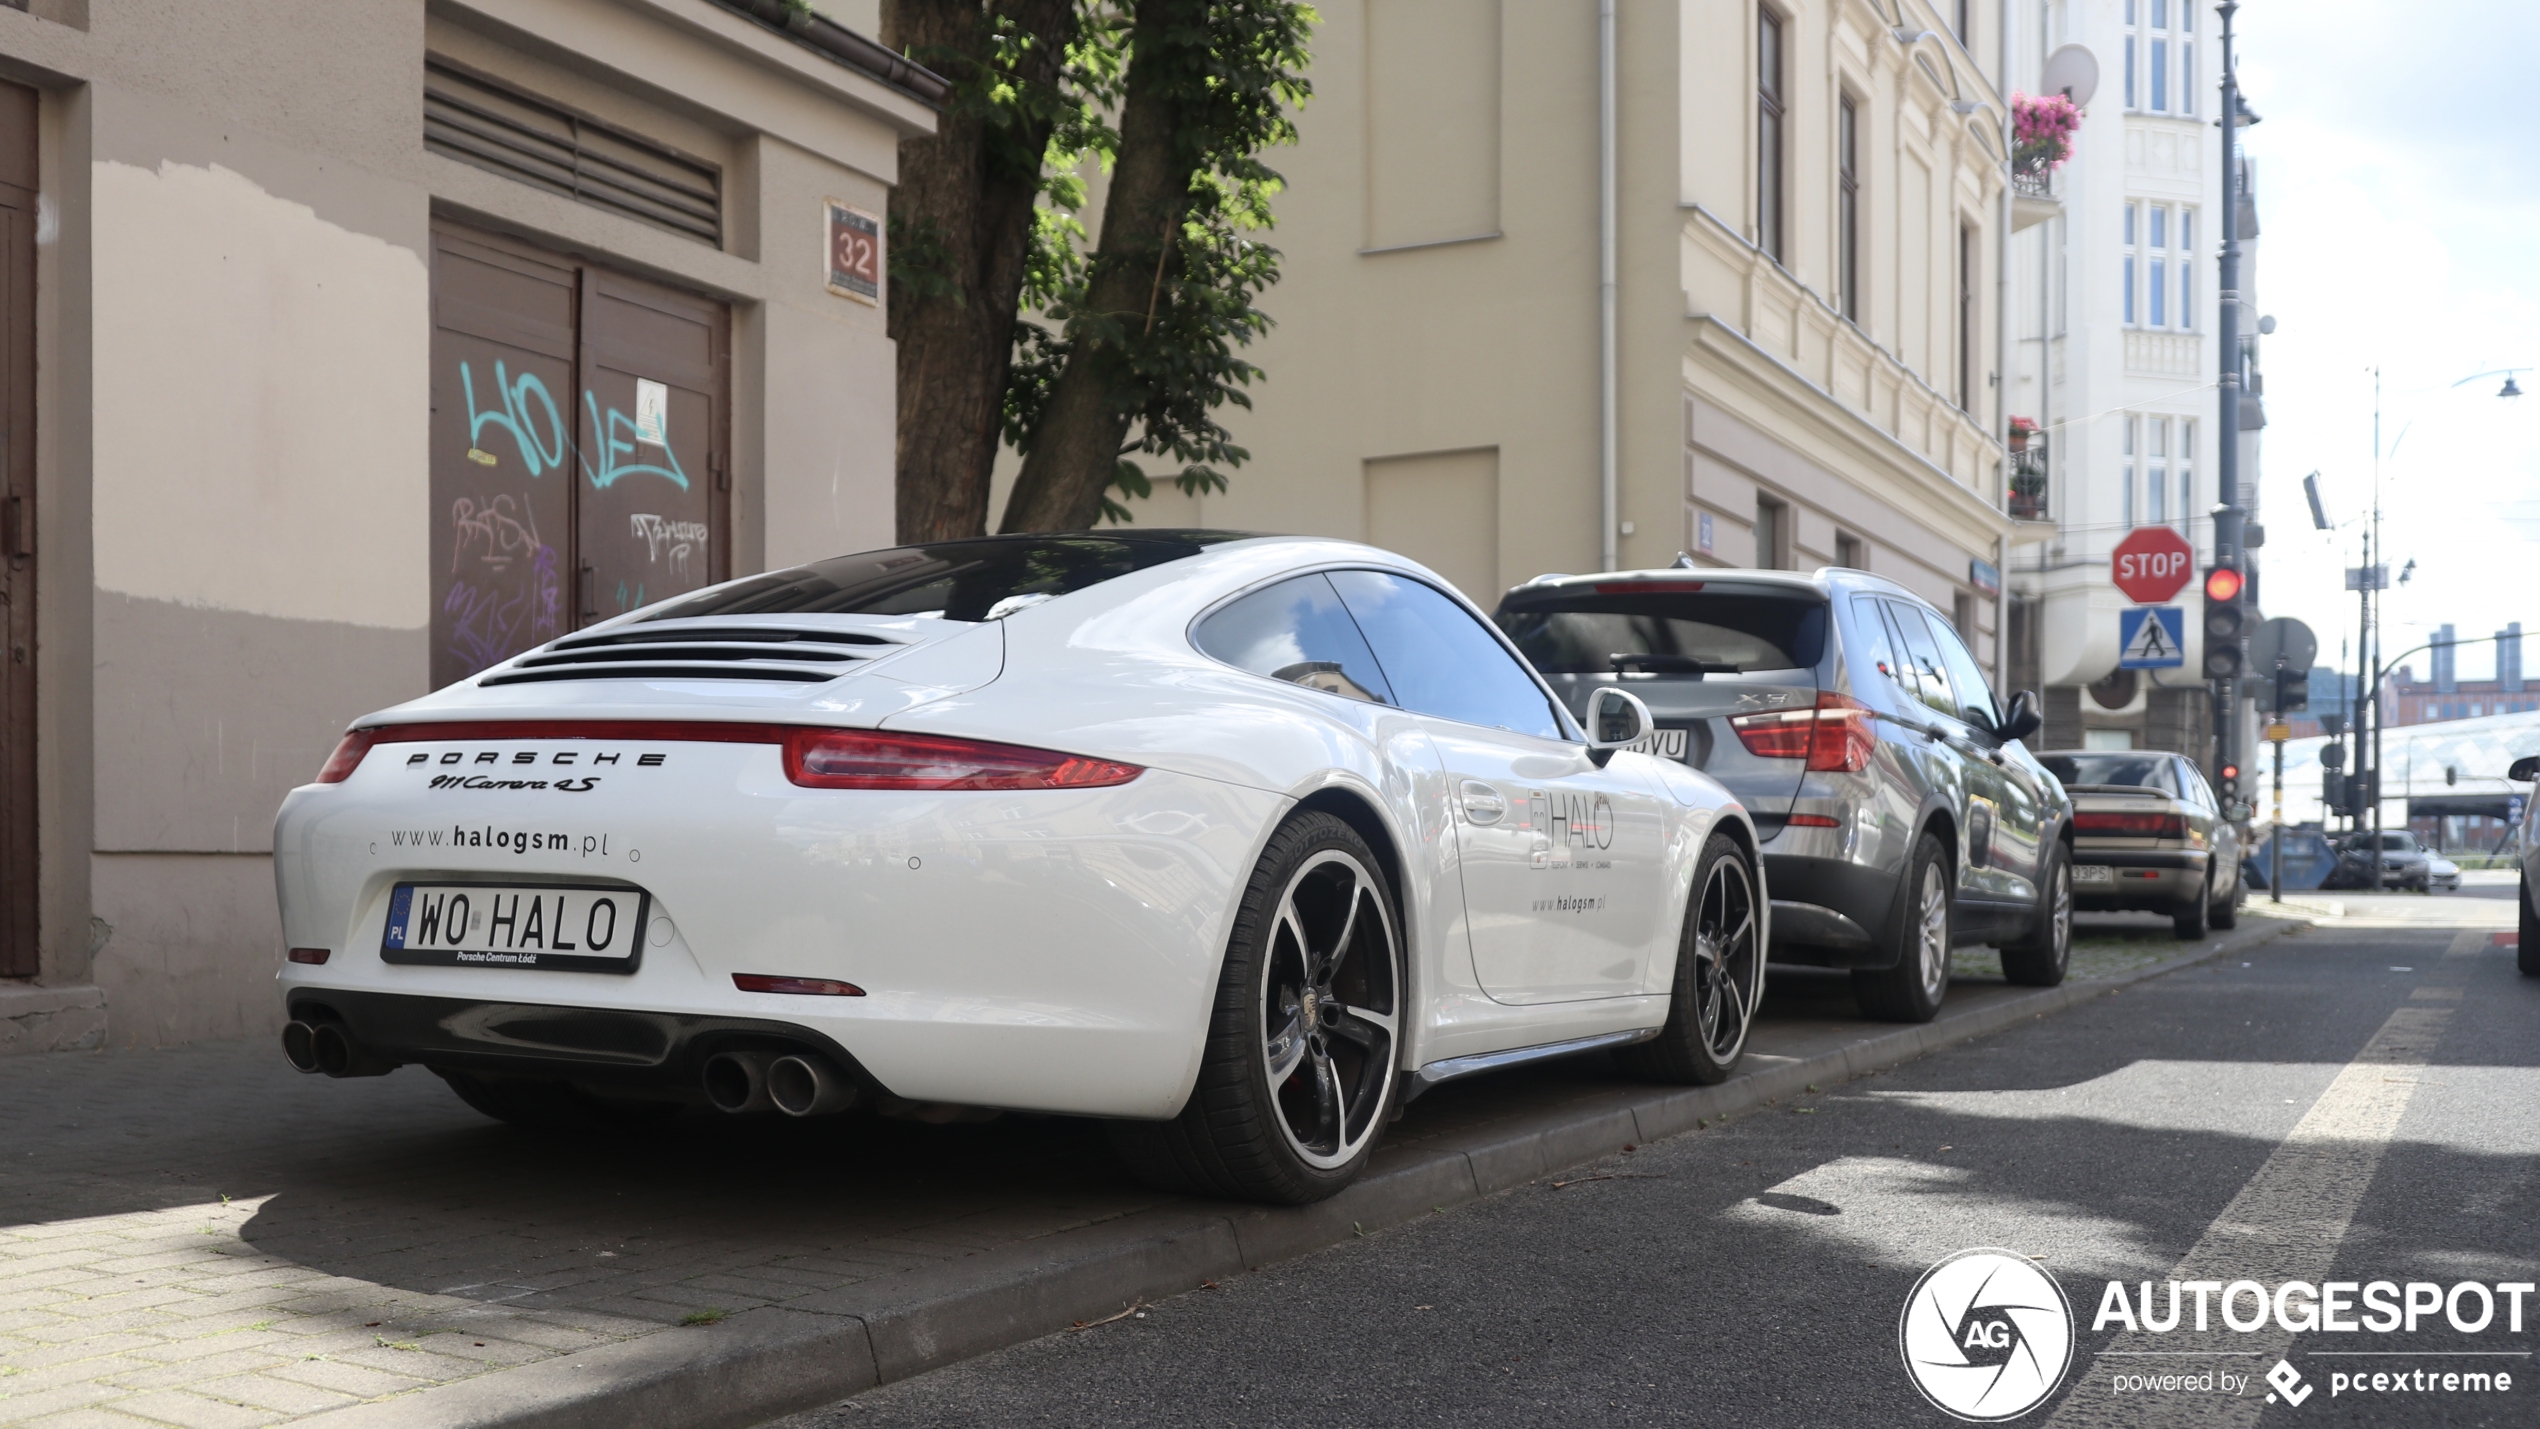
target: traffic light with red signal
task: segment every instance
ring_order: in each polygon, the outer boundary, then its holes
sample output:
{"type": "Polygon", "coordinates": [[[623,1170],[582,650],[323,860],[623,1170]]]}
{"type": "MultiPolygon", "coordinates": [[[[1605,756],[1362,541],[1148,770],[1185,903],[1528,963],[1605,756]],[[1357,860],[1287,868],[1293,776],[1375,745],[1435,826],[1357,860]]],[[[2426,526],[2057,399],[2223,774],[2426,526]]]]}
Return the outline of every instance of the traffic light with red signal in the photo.
{"type": "Polygon", "coordinates": [[[2243,601],[2246,588],[2246,576],[2234,565],[2218,565],[2208,570],[2204,585],[2204,673],[2209,680],[2229,680],[2240,676],[2245,658],[2245,628],[2248,616],[2243,601]]]}

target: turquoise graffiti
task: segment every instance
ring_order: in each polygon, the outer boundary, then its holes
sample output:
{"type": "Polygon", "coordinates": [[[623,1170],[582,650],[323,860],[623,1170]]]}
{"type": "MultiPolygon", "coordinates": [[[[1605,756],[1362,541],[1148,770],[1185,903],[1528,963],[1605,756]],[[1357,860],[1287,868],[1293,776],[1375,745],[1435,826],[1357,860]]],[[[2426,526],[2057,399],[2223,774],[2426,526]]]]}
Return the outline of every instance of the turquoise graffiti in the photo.
{"type": "Polygon", "coordinates": [[[594,432],[599,433],[599,467],[595,471],[587,459],[582,464],[595,489],[606,489],[625,476],[654,475],[671,481],[683,491],[689,489],[689,481],[666,442],[657,447],[668,467],[638,462],[620,464],[619,457],[636,455],[641,430],[634,419],[613,406],[603,414],[593,393],[586,388],[584,396],[594,432]]]}
{"type": "Polygon", "coordinates": [[[500,408],[479,410],[470,365],[463,361],[458,365],[468,413],[470,445],[479,448],[481,434],[489,425],[510,432],[521,459],[533,478],[548,468],[561,468],[572,441],[562,425],[560,410],[537,375],[525,372],[512,379],[501,361],[495,363],[494,386],[501,400],[500,408]],[[530,403],[534,399],[543,413],[551,443],[540,438],[530,403]]]}
{"type": "Polygon", "coordinates": [[[479,407],[470,364],[463,361],[458,365],[466,405],[471,447],[481,447],[482,433],[490,427],[509,432],[522,464],[533,479],[550,469],[562,469],[570,453],[594,489],[605,490],[629,476],[657,476],[686,491],[691,483],[668,444],[644,442],[636,420],[618,407],[601,408],[595,393],[586,388],[583,397],[597,440],[596,464],[591,453],[577,453],[570,433],[563,427],[560,410],[542,380],[534,373],[509,374],[505,363],[496,361],[492,383],[499,405],[479,407]],[[635,459],[646,444],[661,452],[660,464],[635,459]]]}

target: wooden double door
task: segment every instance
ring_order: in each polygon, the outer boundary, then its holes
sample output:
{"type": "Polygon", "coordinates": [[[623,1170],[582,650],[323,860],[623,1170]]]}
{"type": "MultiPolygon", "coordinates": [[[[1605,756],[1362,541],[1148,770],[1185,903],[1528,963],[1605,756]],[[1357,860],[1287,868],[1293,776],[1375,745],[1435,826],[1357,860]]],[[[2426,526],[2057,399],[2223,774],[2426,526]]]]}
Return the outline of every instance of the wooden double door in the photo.
{"type": "Polygon", "coordinates": [[[431,451],[432,681],[443,686],[589,623],[662,602],[726,577],[729,567],[729,312],[725,304],[496,235],[438,223],[434,230],[431,451]]]}
{"type": "Polygon", "coordinates": [[[39,972],[37,765],[37,509],[35,423],[35,246],[37,215],[37,92],[24,86],[0,81],[0,977],[32,977],[39,972]]]}

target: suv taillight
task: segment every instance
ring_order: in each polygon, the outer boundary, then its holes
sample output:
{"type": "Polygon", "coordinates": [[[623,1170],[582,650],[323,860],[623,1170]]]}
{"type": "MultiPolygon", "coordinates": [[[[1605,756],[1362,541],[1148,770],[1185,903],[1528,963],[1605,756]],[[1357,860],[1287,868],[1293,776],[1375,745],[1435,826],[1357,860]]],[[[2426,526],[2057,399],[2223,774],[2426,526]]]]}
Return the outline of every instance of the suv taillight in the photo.
{"type": "Polygon", "coordinates": [[[2139,812],[2076,812],[2072,818],[2075,833],[2128,837],[2183,838],[2187,836],[2187,819],[2183,814],[2139,812]]]}
{"type": "Polygon", "coordinates": [[[1729,722],[1748,752],[1762,758],[1805,759],[1807,770],[1822,772],[1857,772],[1866,769],[1876,747],[1875,712],[1851,697],[1830,691],[1818,693],[1815,708],[1734,716],[1729,722]]]}

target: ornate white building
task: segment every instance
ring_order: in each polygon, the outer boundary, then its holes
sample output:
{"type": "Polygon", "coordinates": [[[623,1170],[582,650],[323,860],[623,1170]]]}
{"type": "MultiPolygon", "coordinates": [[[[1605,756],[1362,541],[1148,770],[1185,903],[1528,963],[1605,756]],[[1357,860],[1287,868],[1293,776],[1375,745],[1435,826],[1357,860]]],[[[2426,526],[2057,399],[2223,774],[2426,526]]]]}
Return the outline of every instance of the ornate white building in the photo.
{"type": "MultiPolygon", "coordinates": [[[[2216,281],[2222,229],[2219,22],[2211,6],[2189,0],[2028,0],[2012,7],[2007,87],[2036,94],[2049,57],[2074,44],[2096,57],[2099,77],[2071,160],[2051,177],[2051,203],[2022,199],[2023,226],[2011,237],[2007,405],[2042,431],[2013,513],[2022,519],[2007,577],[2012,597],[2012,683],[2043,690],[2048,744],[2158,747],[2207,755],[2210,723],[2193,582],[2172,602],[2187,608],[2185,664],[2169,671],[2119,671],[2119,617],[2130,603],[2111,583],[2111,549],[2134,527],[2166,523],[2193,542],[2200,572],[2212,557],[2213,508],[2222,501],[2215,448],[2219,354],[2216,281]]],[[[2243,402],[2240,483],[2254,521],[2258,438],[2254,205],[2243,200],[2242,330],[2253,398],[2243,402]]]]}

